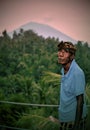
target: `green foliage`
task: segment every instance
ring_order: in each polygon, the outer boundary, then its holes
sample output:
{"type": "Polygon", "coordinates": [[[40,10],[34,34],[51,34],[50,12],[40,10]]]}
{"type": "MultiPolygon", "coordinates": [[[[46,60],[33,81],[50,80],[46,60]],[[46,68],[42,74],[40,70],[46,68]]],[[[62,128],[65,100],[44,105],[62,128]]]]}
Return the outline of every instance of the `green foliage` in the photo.
{"type": "Polygon", "coordinates": [[[53,123],[50,119],[45,117],[34,115],[28,115],[26,116],[22,116],[22,118],[17,122],[17,126],[21,127],[22,128],[26,128],[32,130],[37,130],[35,129],[39,130],[43,130],[41,129],[46,130],[51,130],[49,129],[56,130],[54,129],[58,130],[59,129],[59,125],[57,123],[53,123]]]}
{"type": "Polygon", "coordinates": [[[44,104],[57,104],[58,106],[59,102],[59,91],[60,87],[59,89],[60,84],[59,86],[60,82],[60,75],[55,73],[49,72],[44,72],[42,77],[40,83],[41,86],[43,91],[42,92],[42,100],[44,104]]]}
{"type": "Polygon", "coordinates": [[[76,60],[83,70],[84,70],[86,78],[86,82],[90,84],[90,66],[89,68],[90,64],[90,46],[89,48],[88,43],[81,44],[83,43],[79,41],[78,42],[76,45],[77,49],[76,58],[76,60]]]}
{"type": "Polygon", "coordinates": [[[47,85],[46,86],[49,84],[52,84],[54,87],[59,85],[60,84],[60,80],[61,76],[58,74],[51,72],[47,72],[49,71],[43,73],[44,77],[43,75],[42,80],[43,85],[47,85]]]}
{"type": "MultiPolygon", "coordinates": [[[[19,106],[21,105],[17,106],[19,105],[9,104],[5,104],[1,103],[0,106],[0,125],[14,126],[16,121],[20,118],[21,115],[24,115],[22,114],[28,111],[28,108],[25,106],[19,106]]],[[[7,101],[8,100],[12,102],[12,101],[15,102],[26,102],[26,99],[21,95],[19,94],[15,94],[17,95],[10,95],[12,96],[7,99],[3,99],[7,101]]]]}
{"type": "MultiPolygon", "coordinates": [[[[19,33],[14,32],[13,37],[14,38],[9,37],[6,30],[2,32],[3,36],[0,36],[0,100],[3,101],[19,102],[17,103],[23,102],[35,104],[53,104],[57,105],[59,104],[60,78],[61,78],[60,73],[60,66],[58,65],[57,58],[57,46],[60,40],[53,38],[48,37],[47,39],[46,39],[41,36],[39,36],[31,30],[25,31],[22,28],[19,33]]],[[[31,107],[12,104],[5,104],[1,103],[0,106],[0,124],[3,125],[15,126],[23,128],[28,128],[31,130],[51,130],[49,129],[55,130],[59,129],[59,125],[49,120],[49,116],[51,115],[57,118],[58,118],[58,112],[57,108],[51,107],[31,107]]],[[[84,71],[86,76],[86,81],[87,85],[86,90],[86,96],[87,104],[90,104],[90,48],[88,44],[89,43],[82,43],[80,40],[76,45],[77,49],[76,58],[77,63],[79,64],[84,71]]],[[[90,120],[90,115],[89,113],[88,120],[90,120]]]]}

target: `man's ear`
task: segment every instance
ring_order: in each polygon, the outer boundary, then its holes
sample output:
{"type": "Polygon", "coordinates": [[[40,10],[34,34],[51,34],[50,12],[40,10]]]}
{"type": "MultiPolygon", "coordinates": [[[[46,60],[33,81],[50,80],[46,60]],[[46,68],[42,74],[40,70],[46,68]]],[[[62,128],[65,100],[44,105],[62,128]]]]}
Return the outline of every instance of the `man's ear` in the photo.
{"type": "Polygon", "coordinates": [[[70,56],[70,60],[72,61],[75,57],[72,53],[70,56]]]}

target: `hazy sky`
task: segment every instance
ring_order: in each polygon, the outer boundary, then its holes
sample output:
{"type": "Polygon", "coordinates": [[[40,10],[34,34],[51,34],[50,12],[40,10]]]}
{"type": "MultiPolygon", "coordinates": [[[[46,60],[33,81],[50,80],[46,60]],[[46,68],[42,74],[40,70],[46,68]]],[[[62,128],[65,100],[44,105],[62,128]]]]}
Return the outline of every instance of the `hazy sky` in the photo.
{"type": "Polygon", "coordinates": [[[32,21],[44,24],[50,25],[50,26],[55,28],[60,31],[73,38],[76,40],[80,40],[86,42],[86,41],[90,43],[90,0],[0,0],[0,33],[5,29],[9,32],[21,26],[22,25],[32,21]]]}

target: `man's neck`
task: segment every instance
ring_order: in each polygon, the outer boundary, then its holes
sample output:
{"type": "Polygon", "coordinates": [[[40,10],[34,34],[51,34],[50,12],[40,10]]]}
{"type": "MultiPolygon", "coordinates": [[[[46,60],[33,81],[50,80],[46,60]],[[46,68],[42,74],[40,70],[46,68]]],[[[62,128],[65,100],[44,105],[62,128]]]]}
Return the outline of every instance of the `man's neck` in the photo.
{"type": "Polygon", "coordinates": [[[68,63],[63,65],[64,70],[64,74],[66,74],[69,70],[71,63],[71,62],[68,63]]]}

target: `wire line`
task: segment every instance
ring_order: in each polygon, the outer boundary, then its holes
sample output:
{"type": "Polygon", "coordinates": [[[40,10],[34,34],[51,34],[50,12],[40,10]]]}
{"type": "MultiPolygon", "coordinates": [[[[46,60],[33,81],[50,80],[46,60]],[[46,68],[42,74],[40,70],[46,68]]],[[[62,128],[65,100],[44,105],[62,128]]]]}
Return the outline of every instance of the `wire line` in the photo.
{"type": "MultiPolygon", "coordinates": [[[[0,101],[0,103],[5,103],[9,104],[22,105],[29,106],[33,106],[46,107],[59,107],[59,105],[47,104],[34,104],[26,103],[16,102],[4,101],[0,101]]],[[[90,107],[90,105],[87,105],[87,107],[90,107]]]]}

